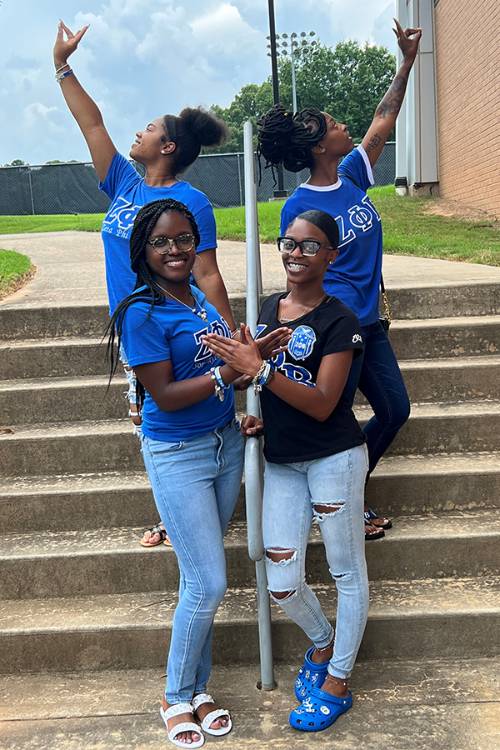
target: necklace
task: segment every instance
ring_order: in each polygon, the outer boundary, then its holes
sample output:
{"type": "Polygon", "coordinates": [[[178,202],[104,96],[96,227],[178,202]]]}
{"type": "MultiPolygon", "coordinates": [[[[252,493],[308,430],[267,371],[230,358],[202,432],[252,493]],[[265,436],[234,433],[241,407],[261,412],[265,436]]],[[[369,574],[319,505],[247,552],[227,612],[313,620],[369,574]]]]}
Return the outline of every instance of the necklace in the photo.
{"type": "Polygon", "coordinates": [[[185,303],[177,297],[162,287],[163,294],[164,293],[176,301],[180,304],[189,309],[194,314],[200,318],[204,321],[208,320],[207,319],[207,311],[201,306],[192,294],[195,304],[194,308],[185,303]]]}
{"type": "Polygon", "coordinates": [[[300,305],[304,311],[298,316],[294,318],[285,318],[279,315],[279,308],[283,302],[288,299],[289,295],[281,299],[278,308],[278,318],[280,322],[284,323],[291,322],[308,313],[313,311],[318,306],[323,303],[328,296],[328,295],[324,293],[320,300],[319,300],[310,306],[300,305]]]}

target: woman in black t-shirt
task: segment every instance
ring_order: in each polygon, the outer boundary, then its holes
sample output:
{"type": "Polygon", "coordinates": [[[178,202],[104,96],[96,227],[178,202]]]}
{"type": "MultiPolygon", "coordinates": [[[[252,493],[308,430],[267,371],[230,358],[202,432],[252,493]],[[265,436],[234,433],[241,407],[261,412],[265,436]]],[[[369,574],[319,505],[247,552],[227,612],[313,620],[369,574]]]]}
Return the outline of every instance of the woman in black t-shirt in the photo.
{"type": "Polygon", "coordinates": [[[263,530],[270,595],[303,630],[312,642],[295,682],[295,694],[301,704],[290,713],[290,724],[301,731],[315,731],[327,728],[353,704],[347,685],[366,624],[368,605],[368,584],[364,546],[363,498],[368,461],[364,435],[352,412],[354,389],[346,387],[353,358],[361,352],[363,344],[357,317],[337,299],[324,294],[323,279],[327,265],[337,258],[338,232],[336,221],[326,213],[313,210],[298,215],[278,242],[288,279],[289,293],[271,295],[263,304],[256,337],[287,324],[292,333],[287,346],[268,361],[263,361],[247,326],[242,328],[241,342],[210,335],[205,338],[209,347],[236,370],[253,378],[254,387],[261,392],[263,423],[252,415],[245,418],[242,430],[247,435],[264,434],[266,464],[263,509],[263,530]],[[305,559],[310,527],[314,519],[319,525],[338,598],[335,635],[315,593],[305,582],[305,559]]]}

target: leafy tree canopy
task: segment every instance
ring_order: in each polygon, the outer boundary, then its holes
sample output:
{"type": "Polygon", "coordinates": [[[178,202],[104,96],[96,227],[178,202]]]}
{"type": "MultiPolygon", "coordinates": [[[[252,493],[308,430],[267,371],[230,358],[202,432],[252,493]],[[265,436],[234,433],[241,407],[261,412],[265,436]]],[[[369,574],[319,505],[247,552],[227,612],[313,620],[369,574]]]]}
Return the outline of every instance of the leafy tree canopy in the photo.
{"type": "MultiPolygon", "coordinates": [[[[361,140],[370,125],[375,109],[390,85],[395,73],[395,56],[384,47],[361,45],[354,41],[346,41],[338,44],[333,48],[321,45],[299,48],[294,54],[298,108],[316,107],[331,114],[339,121],[348,124],[353,140],[361,140]]],[[[223,146],[207,150],[207,152],[224,152],[241,151],[243,147],[243,124],[249,118],[254,124],[273,104],[272,84],[270,76],[263,84],[246,84],[226,109],[216,105],[211,109],[228,124],[231,132],[230,138],[223,146]]],[[[291,63],[289,58],[280,57],[278,61],[281,102],[291,111],[292,107],[291,63]]]]}

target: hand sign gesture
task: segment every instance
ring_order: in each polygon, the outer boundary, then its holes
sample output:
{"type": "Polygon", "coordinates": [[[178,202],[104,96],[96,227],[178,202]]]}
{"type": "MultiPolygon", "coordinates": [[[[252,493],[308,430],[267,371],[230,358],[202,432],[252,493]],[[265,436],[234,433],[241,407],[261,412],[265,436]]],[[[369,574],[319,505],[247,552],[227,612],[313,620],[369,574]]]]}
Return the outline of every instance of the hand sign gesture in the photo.
{"type": "Polygon", "coordinates": [[[77,49],[79,43],[89,27],[89,25],[85,26],[74,34],[62,21],[59,22],[57,35],[53,51],[54,61],[56,67],[59,67],[67,62],[68,57],[77,49]],[[66,39],[64,38],[66,34],[66,39]]]}
{"type": "Polygon", "coordinates": [[[413,62],[418,51],[419,44],[422,34],[422,28],[408,28],[403,30],[397,19],[393,19],[397,28],[393,29],[393,30],[397,38],[399,47],[405,60],[413,62]]]}

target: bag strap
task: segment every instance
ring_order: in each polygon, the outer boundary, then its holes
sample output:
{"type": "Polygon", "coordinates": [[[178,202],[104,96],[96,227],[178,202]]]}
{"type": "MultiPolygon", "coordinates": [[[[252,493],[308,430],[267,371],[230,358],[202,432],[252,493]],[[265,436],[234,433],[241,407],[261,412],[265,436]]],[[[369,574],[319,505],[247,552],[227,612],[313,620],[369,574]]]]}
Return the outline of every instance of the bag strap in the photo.
{"type": "Polygon", "coordinates": [[[392,321],[392,315],[391,308],[385,286],[382,273],[381,276],[380,285],[383,307],[383,314],[386,319],[390,324],[392,321]]]}

